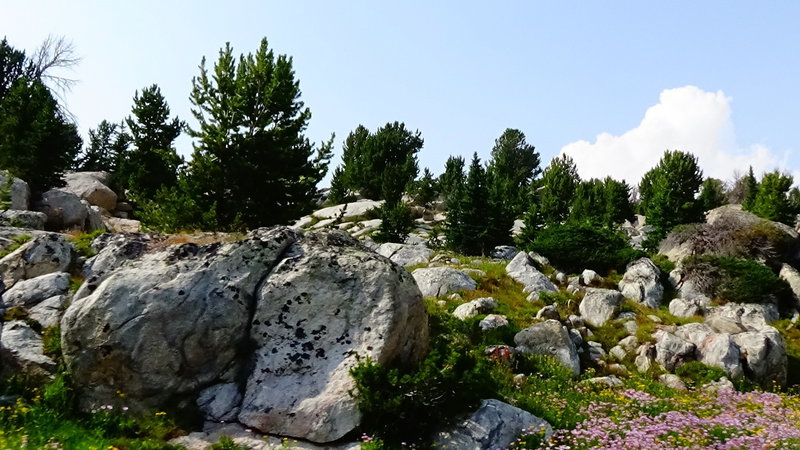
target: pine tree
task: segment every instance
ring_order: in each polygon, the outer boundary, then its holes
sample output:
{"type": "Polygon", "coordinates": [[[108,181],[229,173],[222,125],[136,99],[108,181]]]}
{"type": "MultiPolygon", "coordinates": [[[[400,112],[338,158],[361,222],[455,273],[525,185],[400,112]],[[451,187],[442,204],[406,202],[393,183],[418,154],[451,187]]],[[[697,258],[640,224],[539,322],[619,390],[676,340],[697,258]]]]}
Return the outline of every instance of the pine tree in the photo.
{"type": "Polygon", "coordinates": [[[620,224],[626,220],[633,220],[634,216],[634,209],[631,200],[631,187],[624,181],[619,181],[608,177],[603,181],[604,185],[605,206],[603,222],[608,225],[613,225],[620,224]]]}
{"type": "Polygon", "coordinates": [[[640,185],[640,193],[642,200],[643,213],[647,216],[647,223],[653,226],[654,230],[648,238],[648,246],[655,246],[675,225],[699,222],[702,218],[702,211],[699,203],[695,199],[703,179],[696,157],[691,154],[678,151],[666,151],[657,166],[652,169],[645,174],[640,185]]]}
{"type": "Polygon", "coordinates": [[[573,197],[580,180],[574,162],[567,154],[553,159],[548,167],[544,170],[539,189],[539,211],[545,224],[561,223],[568,218],[573,197]]]}
{"type": "Polygon", "coordinates": [[[199,127],[189,132],[197,140],[189,170],[189,180],[198,201],[207,208],[215,207],[217,224],[224,228],[245,227],[249,228],[289,222],[311,211],[318,194],[316,184],[324,177],[331,155],[332,140],[318,147],[313,146],[304,135],[311,113],[300,100],[300,89],[292,65],[292,59],[284,54],[276,57],[264,38],[257,52],[235,59],[230,44],[223,47],[210,75],[203,58],[198,77],[194,78],[191,100],[199,127]]]}
{"type": "Polygon", "coordinates": [[[70,167],[81,146],[81,139],[78,134],[76,126],[64,116],[52,94],[40,81],[21,78],[14,82],[0,102],[0,168],[6,169],[14,176],[27,181],[34,195],[38,195],[52,187],[63,186],[63,171],[70,167]]]}
{"type": "Polygon", "coordinates": [[[427,167],[423,171],[423,175],[412,185],[411,194],[415,203],[420,206],[429,207],[432,202],[436,199],[438,192],[438,185],[431,172],[427,167]]]}
{"type": "Polygon", "coordinates": [[[699,196],[698,201],[702,210],[707,211],[716,208],[725,204],[727,197],[724,184],[721,180],[713,178],[706,178],[701,186],[700,196],[699,196]]]}
{"type": "Polygon", "coordinates": [[[118,184],[131,192],[132,196],[140,201],[152,198],[161,186],[171,187],[177,183],[178,171],[183,161],[174,148],[173,143],[184,127],[184,123],[177,117],[170,119],[170,109],[158,86],[154,84],[135,94],[133,100],[132,115],[125,120],[129,130],[131,148],[120,155],[116,179],[118,184]]]}
{"type": "Polygon", "coordinates": [[[776,171],[764,174],[758,186],[751,212],[758,216],[769,220],[781,222],[793,226],[795,221],[795,216],[789,200],[789,192],[794,179],[791,176],[776,171]]]}
{"type": "Polygon", "coordinates": [[[491,248],[488,239],[491,225],[487,222],[487,213],[489,209],[489,193],[486,178],[486,173],[476,152],[473,157],[465,183],[456,190],[451,201],[452,206],[448,213],[445,233],[448,247],[463,254],[476,255],[485,255],[491,248]]]}
{"type": "Polygon", "coordinates": [[[751,211],[754,206],[755,200],[758,193],[758,183],[754,174],[752,166],[750,166],[749,171],[744,180],[744,198],[742,201],[742,209],[746,211],[751,211]]]}
{"type": "Polygon", "coordinates": [[[418,172],[416,155],[422,147],[424,142],[419,131],[413,132],[405,128],[405,124],[400,122],[389,123],[372,133],[361,125],[348,135],[344,143],[342,164],[340,173],[341,181],[336,180],[349,190],[360,192],[362,196],[373,199],[383,199],[389,201],[395,198],[399,198],[414,180],[418,172]]]}
{"type": "Polygon", "coordinates": [[[502,135],[495,141],[487,171],[492,174],[497,196],[503,198],[507,204],[512,220],[524,212],[526,203],[525,196],[529,183],[541,173],[539,154],[535,151],[535,147],[527,143],[524,133],[515,129],[506,129],[502,135]]]}
{"type": "Polygon", "coordinates": [[[450,156],[447,160],[445,166],[445,170],[439,178],[439,184],[442,195],[446,201],[452,197],[459,186],[463,184],[465,180],[465,175],[464,171],[465,163],[465,159],[461,156],[450,156]]]}
{"type": "Polygon", "coordinates": [[[74,162],[73,169],[80,171],[104,171],[116,173],[119,159],[125,155],[130,144],[130,135],[126,133],[124,123],[118,124],[108,122],[107,120],[102,120],[96,128],[89,130],[89,141],[83,151],[74,162]]]}

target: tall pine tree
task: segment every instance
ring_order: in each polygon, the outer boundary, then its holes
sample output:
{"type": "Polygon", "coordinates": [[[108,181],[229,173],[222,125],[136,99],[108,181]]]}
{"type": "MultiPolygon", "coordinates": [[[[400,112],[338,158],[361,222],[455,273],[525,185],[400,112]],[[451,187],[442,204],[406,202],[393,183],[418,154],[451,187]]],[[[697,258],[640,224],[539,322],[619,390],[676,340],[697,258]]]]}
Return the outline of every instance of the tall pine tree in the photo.
{"type": "Polygon", "coordinates": [[[132,113],[125,121],[129,129],[131,148],[120,156],[116,179],[120,186],[130,191],[134,198],[139,200],[152,199],[160,187],[172,187],[177,183],[178,171],[183,161],[174,148],[172,144],[182,131],[184,124],[178,117],[170,118],[170,109],[159,87],[154,84],[134,94],[132,113]]]}
{"type": "Polygon", "coordinates": [[[196,140],[189,174],[190,184],[200,202],[206,209],[214,208],[218,224],[224,228],[245,227],[249,228],[289,222],[311,211],[318,193],[316,186],[325,174],[331,155],[332,139],[319,147],[314,146],[304,135],[311,113],[300,99],[301,92],[293,68],[292,59],[285,55],[275,56],[264,38],[257,51],[235,59],[229,43],[222,49],[210,75],[203,58],[198,77],[194,78],[191,100],[199,127],[189,132],[196,140]]]}

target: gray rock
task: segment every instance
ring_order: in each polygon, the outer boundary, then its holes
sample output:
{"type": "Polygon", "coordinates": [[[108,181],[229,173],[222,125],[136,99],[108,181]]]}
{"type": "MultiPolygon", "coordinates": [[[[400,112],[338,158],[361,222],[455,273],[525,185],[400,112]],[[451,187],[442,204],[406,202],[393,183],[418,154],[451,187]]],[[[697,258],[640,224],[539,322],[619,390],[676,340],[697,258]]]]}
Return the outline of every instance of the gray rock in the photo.
{"type": "Polygon", "coordinates": [[[686,385],[679,376],[672,374],[661,374],[658,378],[660,382],[670,388],[680,391],[687,391],[688,389],[686,385]]]}
{"type": "Polygon", "coordinates": [[[0,219],[8,223],[9,225],[38,230],[44,230],[47,217],[44,213],[35,211],[10,209],[5,211],[0,212],[0,219]]]}
{"type": "Polygon", "coordinates": [[[475,281],[468,275],[462,271],[445,267],[435,267],[431,268],[418,268],[411,273],[424,297],[438,297],[452,291],[467,290],[473,290],[477,288],[475,281]]]}
{"type": "Polygon", "coordinates": [[[666,370],[671,372],[676,368],[683,363],[694,359],[695,345],[663,330],[659,330],[654,335],[656,341],[655,352],[655,360],[666,370]]]}
{"type": "Polygon", "coordinates": [[[64,177],[66,185],[63,190],[74,194],[87,201],[92,205],[98,206],[108,211],[114,210],[117,204],[117,194],[107,186],[108,185],[100,180],[110,180],[108,173],[94,172],[75,172],[73,173],[67,173],[64,177]]]}
{"type": "Polygon", "coordinates": [[[623,348],[627,352],[634,352],[639,345],[638,337],[634,336],[627,336],[619,341],[618,345],[623,348]]]}
{"type": "Polygon", "coordinates": [[[25,280],[56,272],[65,272],[71,263],[73,252],[72,244],[67,241],[63,235],[51,233],[37,235],[14,251],[0,260],[0,274],[6,287],[9,288],[19,281],[25,280]]]}
{"type": "Polygon", "coordinates": [[[0,359],[3,363],[3,370],[11,372],[4,375],[17,374],[23,374],[37,377],[50,375],[55,372],[57,365],[53,360],[44,354],[41,337],[23,321],[11,321],[3,324],[0,334],[0,359]]]}
{"type": "Polygon", "coordinates": [[[739,348],[744,361],[744,372],[750,379],[764,387],[770,387],[773,383],[782,386],[786,385],[787,367],[788,362],[785,344],[779,332],[771,327],[765,327],[759,332],[746,332],[734,335],[732,338],[739,348]]]}
{"type": "MultiPolygon", "coordinates": [[[[710,322],[718,318],[725,319],[739,324],[748,331],[756,331],[767,328],[771,328],[769,324],[779,319],[779,315],[777,307],[773,304],[732,303],[728,303],[721,306],[709,308],[706,314],[707,321],[710,322]]],[[[721,329],[720,332],[725,332],[721,329]]]]}
{"type": "Polygon", "coordinates": [[[681,298],[674,298],[669,304],[669,312],[673,315],[677,317],[687,318],[702,314],[702,311],[701,307],[693,302],[685,300],[681,298]]]}
{"type": "Polygon", "coordinates": [[[624,360],[627,355],[627,351],[625,349],[618,345],[616,345],[609,350],[609,354],[614,357],[618,360],[620,361],[624,360]]]}
{"type": "Polygon", "coordinates": [[[794,301],[795,308],[800,308],[800,272],[789,265],[784,263],[781,268],[779,276],[788,283],[793,293],[794,298],[795,302],[794,301]]]}
{"type": "Polygon", "coordinates": [[[560,316],[555,305],[551,304],[552,305],[547,305],[540,309],[536,314],[536,318],[545,319],[560,320],[560,316]]]}
{"type": "Polygon", "coordinates": [[[660,271],[656,265],[648,258],[642,258],[628,264],[625,274],[619,283],[619,288],[623,296],[643,304],[651,308],[658,308],[663,297],[663,287],[660,280],[660,271]]]}
{"type": "Polygon", "coordinates": [[[28,310],[29,317],[39,323],[44,328],[55,326],[59,324],[66,305],[69,300],[68,295],[57,295],[44,300],[28,310]]]}
{"type": "Polygon", "coordinates": [[[650,343],[645,343],[638,347],[636,351],[637,355],[634,362],[638,371],[644,373],[648,372],[652,369],[655,362],[656,350],[656,346],[650,343]]]}
{"type": "Polygon", "coordinates": [[[743,376],[743,369],[740,360],[740,350],[729,334],[725,333],[716,333],[709,325],[702,323],[690,323],[679,327],[675,331],[676,336],[695,345],[695,359],[709,366],[722,368],[731,378],[738,378],[743,376]]]}
{"type": "Polygon", "coordinates": [[[523,285],[523,292],[532,294],[529,300],[538,299],[539,292],[557,292],[556,286],[543,274],[536,269],[528,255],[520,251],[506,267],[506,271],[509,277],[523,285]]]}
{"type": "Polygon", "coordinates": [[[2,299],[6,306],[15,306],[29,308],[49,298],[67,294],[69,289],[70,279],[69,273],[63,272],[56,272],[25,280],[20,281],[2,294],[2,299]]]}
{"type": "Polygon", "coordinates": [[[593,326],[598,327],[602,326],[616,315],[624,298],[618,291],[606,289],[592,288],[587,288],[586,293],[579,306],[579,310],[581,315],[586,322],[593,326]]]}
{"type": "Polygon", "coordinates": [[[273,436],[263,435],[250,428],[246,428],[239,423],[226,423],[206,422],[202,431],[194,432],[187,435],[172,439],[167,443],[191,450],[206,450],[219,443],[222,437],[226,437],[230,439],[237,445],[250,450],[268,450],[289,449],[294,450],[298,449],[307,450],[357,450],[361,448],[360,443],[354,442],[331,445],[316,445],[312,443],[273,436]]]}
{"type": "Polygon", "coordinates": [[[305,439],[315,442],[329,442],[339,439],[357,427],[361,417],[351,393],[355,386],[350,369],[366,358],[381,364],[392,362],[412,364],[420,359],[427,347],[427,316],[420,291],[408,272],[361,246],[344,232],[308,234],[289,249],[287,255],[270,273],[257,292],[250,337],[255,346],[252,371],[248,377],[238,421],[265,432],[305,439]]]}
{"type": "Polygon", "coordinates": [[[623,386],[623,382],[618,377],[614,375],[609,376],[595,377],[587,379],[581,383],[606,386],[610,388],[617,388],[623,386]]]}
{"type": "Polygon", "coordinates": [[[623,322],[622,326],[624,327],[629,335],[634,335],[637,333],[638,329],[638,325],[636,321],[634,320],[628,320],[624,322],[623,322]]]}
{"type": "Polygon", "coordinates": [[[465,320],[481,314],[487,314],[497,307],[497,303],[496,300],[490,297],[483,297],[465,303],[458,306],[453,312],[453,316],[461,320],[465,320]]]}
{"type": "Polygon", "coordinates": [[[595,282],[599,282],[602,281],[602,277],[596,272],[593,270],[587,269],[582,272],[581,277],[581,281],[583,285],[590,286],[595,282]]]}
{"type": "Polygon", "coordinates": [[[235,383],[225,383],[211,386],[203,390],[197,398],[196,402],[199,409],[204,415],[206,420],[217,421],[234,421],[238,415],[240,409],[240,405],[243,397],[238,385],[235,383]]]}
{"type": "Polygon", "coordinates": [[[512,260],[520,251],[515,247],[507,245],[502,245],[500,246],[496,246],[490,253],[490,257],[496,259],[508,260],[512,260]]]}
{"type": "Polygon", "coordinates": [[[99,230],[108,231],[108,227],[105,223],[103,216],[103,211],[100,207],[91,205],[85,200],[83,200],[84,205],[87,209],[87,216],[84,225],[84,231],[89,232],[93,232],[99,230]]]}
{"type": "Polygon", "coordinates": [[[60,189],[55,188],[47,191],[43,194],[41,200],[36,209],[46,214],[47,218],[46,224],[49,228],[58,230],[67,229],[83,229],[88,214],[88,210],[77,195],[60,189]]]}
{"type": "Polygon", "coordinates": [[[383,243],[378,248],[377,253],[388,258],[397,264],[403,266],[411,266],[413,265],[427,263],[434,251],[423,245],[410,245],[394,243],[383,243]]]}
{"type": "Polygon", "coordinates": [[[438,434],[434,440],[434,448],[450,448],[462,450],[476,450],[506,448],[512,444],[523,432],[536,432],[544,429],[545,440],[552,436],[552,428],[546,421],[523,410],[494,399],[482,401],[481,407],[472,416],[458,424],[452,429],[438,434]]]}
{"type": "Polygon", "coordinates": [[[602,344],[598,342],[594,341],[587,341],[589,358],[592,362],[596,364],[600,364],[603,359],[607,357],[607,352],[602,348],[602,344]]]}
{"type": "Polygon", "coordinates": [[[572,370],[575,375],[580,374],[580,365],[576,348],[566,328],[561,325],[557,320],[548,320],[547,321],[535,324],[521,331],[515,335],[514,340],[518,351],[527,353],[553,356],[566,367],[572,370]]]}
{"type": "Polygon", "coordinates": [[[109,275],[118,269],[127,261],[141,257],[147,250],[152,241],[152,236],[139,233],[132,233],[128,234],[104,234],[93,241],[92,246],[98,253],[87,260],[82,269],[85,281],[74,295],[76,300],[85,297],[95,290],[109,275]]]}
{"type": "Polygon", "coordinates": [[[735,391],[735,387],[733,383],[729,379],[725,377],[721,377],[718,381],[712,382],[706,384],[702,386],[701,390],[707,392],[735,391]]]}
{"type": "Polygon", "coordinates": [[[504,315],[489,314],[483,319],[479,322],[479,326],[483,331],[487,331],[493,329],[498,328],[509,325],[509,321],[507,319],[504,315]]]}
{"type": "MultiPolygon", "coordinates": [[[[24,181],[18,178],[13,178],[10,187],[11,200],[10,209],[15,210],[28,210],[30,205],[30,197],[31,195],[29,185],[24,181]]],[[[0,186],[4,187],[8,185],[9,175],[7,171],[0,171],[0,186]]]]}
{"type": "Polygon", "coordinates": [[[255,289],[298,236],[286,228],[256,229],[240,242],[207,245],[183,244],[146,254],[116,270],[88,296],[73,301],[65,313],[61,323],[64,360],[74,378],[81,407],[89,409],[102,405],[121,405],[117,392],[126,392],[125,405],[139,411],[161,407],[176,395],[192,394],[213,383],[233,381],[220,378],[236,364],[237,352],[247,339],[248,322],[251,318],[255,289]]]}
{"type": "Polygon", "coordinates": [[[382,206],[384,202],[382,201],[364,200],[327,207],[316,211],[312,213],[313,216],[322,219],[341,219],[339,220],[349,219],[367,214],[369,212],[382,206]]]}
{"type": "Polygon", "coordinates": [[[137,220],[119,218],[115,217],[103,217],[103,221],[109,231],[116,233],[138,233],[142,231],[141,222],[137,220]]]}

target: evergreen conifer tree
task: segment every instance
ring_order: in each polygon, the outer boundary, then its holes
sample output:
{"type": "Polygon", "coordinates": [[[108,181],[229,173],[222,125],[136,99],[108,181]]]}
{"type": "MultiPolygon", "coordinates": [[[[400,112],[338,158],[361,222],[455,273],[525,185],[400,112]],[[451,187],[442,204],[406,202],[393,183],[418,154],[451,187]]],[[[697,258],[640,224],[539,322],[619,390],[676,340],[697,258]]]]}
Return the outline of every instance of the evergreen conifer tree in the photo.
{"type": "Polygon", "coordinates": [[[580,181],[574,161],[567,154],[552,159],[549,165],[544,171],[539,186],[539,212],[545,224],[561,223],[568,218],[574,194],[580,181]]]}
{"type": "Polygon", "coordinates": [[[757,195],[758,191],[758,183],[754,174],[752,166],[750,166],[748,173],[745,177],[744,182],[744,197],[742,201],[742,209],[746,211],[751,211],[754,205],[755,199],[757,195]]]}
{"type": "Polygon", "coordinates": [[[795,216],[789,200],[789,192],[794,179],[790,176],[776,171],[764,174],[758,186],[751,210],[751,212],[758,216],[769,220],[781,222],[793,226],[795,221],[795,216]]]}
{"type": "Polygon", "coordinates": [[[675,225],[699,222],[702,218],[702,210],[695,198],[700,188],[703,178],[695,156],[691,154],[679,151],[666,151],[657,166],[652,169],[645,174],[640,184],[641,205],[642,211],[647,216],[647,223],[653,226],[654,230],[648,238],[648,246],[655,246],[675,225]]]}
{"type": "Polygon", "coordinates": [[[200,68],[200,75],[194,79],[191,100],[199,127],[189,131],[196,140],[189,170],[189,183],[200,204],[206,209],[215,208],[216,221],[221,228],[256,227],[290,222],[313,209],[318,193],[316,186],[325,174],[331,155],[332,140],[316,148],[304,135],[311,113],[300,100],[300,90],[292,65],[292,59],[284,54],[276,57],[264,38],[257,51],[235,59],[229,43],[222,49],[210,75],[203,59],[200,68]]]}
{"type": "Polygon", "coordinates": [[[487,212],[489,208],[489,192],[486,180],[486,173],[476,152],[473,156],[465,183],[457,188],[451,197],[445,232],[448,247],[463,254],[476,255],[486,254],[490,249],[488,239],[490,226],[487,222],[487,212]]]}
{"type": "Polygon", "coordinates": [[[465,179],[464,166],[465,168],[465,159],[461,156],[450,156],[447,160],[445,166],[445,170],[439,178],[439,184],[441,193],[446,201],[450,199],[459,186],[463,184],[465,179]]]}
{"type": "Polygon", "coordinates": [[[177,183],[178,171],[183,161],[174,148],[173,143],[184,127],[184,123],[176,117],[170,119],[170,109],[158,86],[154,84],[135,94],[133,100],[132,115],[125,120],[129,130],[131,148],[120,155],[116,179],[118,184],[132,193],[133,197],[141,201],[152,198],[161,186],[171,187],[177,183]]]}

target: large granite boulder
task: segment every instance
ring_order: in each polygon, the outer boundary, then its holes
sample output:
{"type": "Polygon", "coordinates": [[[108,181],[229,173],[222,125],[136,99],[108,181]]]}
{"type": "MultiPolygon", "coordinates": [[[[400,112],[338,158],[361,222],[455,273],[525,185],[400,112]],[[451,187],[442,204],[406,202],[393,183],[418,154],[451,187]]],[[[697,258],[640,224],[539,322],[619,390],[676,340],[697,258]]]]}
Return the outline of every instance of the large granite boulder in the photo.
{"type": "Polygon", "coordinates": [[[789,265],[784,263],[779,273],[780,278],[786,281],[789,285],[794,297],[794,305],[796,309],[800,309],[800,271],[789,265]]]}
{"type": "Polygon", "coordinates": [[[116,208],[117,200],[117,196],[115,192],[107,186],[111,178],[107,172],[75,172],[71,173],[67,173],[64,177],[66,184],[63,190],[70,192],[89,202],[92,205],[100,207],[108,211],[112,211],[116,208]]]}
{"type": "Polygon", "coordinates": [[[595,288],[587,288],[584,297],[579,306],[580,313],[583,320],[593,326],[600,327],[615,316],[619,311],[620,306],[624,300],[622,294],[615,290],[595,288]]]}
{"type": "Polygon", "coordinates": [[[382,364],[416,362],[422,357],[427,345],[427,318],[421,294],[412,277],[405,270],[361,246],[344,232],[310,234],[290,248],[288,254],[269,275],[258,291],[249,337],[255,344],[253,368],[248,379],[239,416],[240,422],[266,432],[297,437],[317,442],[329,442],[339,439],[357,427],[360,421],[360,413],[350,392],[356,387],[349,371],[365,357],[382,364]]]}
{"type": "Polygon", "coordinates": [[[43,212],[47,217],[46,226],[53,230],[72,229],[83,229],[84,225],[89,213],[87,208],[78,195],[58,188],[54,188],[43,193],[40,202],[36,205],[36,210],[43,212]]]}
{"type": "Polygon", "coordinates": [[[523,330],[516,334],[514,338],[517,351],[535,354],[552,356],[576,375],[580,374],[580,363],[577,350],[566,328],[558,320],[546,320],[523,330]]]}
{"type": "Polygon", "coordinates": [[[619,288],[623,296],[645,305],[651,308],[659,308],[663,296],[664,290],[660,280],[661,273],[658,267],[648,258],[642,258],[628,264],[625,274],[619,283],[619,288]]]}
{"type": "Polygon", "coordinates": [[[530,256],[524,252],[519,252],[506,267],[506,271],[509,277],[523,285],[523,291],[531,294],[528,300],[537,300],[540,292],[557,292],[558,290],[551,280],[538,270],[536,268],[530,256]]]}
{"type": "Polygon", "coordinates": [[[12,226],[37,230],[44,230],[47,219],[46,214],[37,211],[19,210],[11,209],[4,211],[0,211],[0,222],[5,226],[12,226]]]}
{"type": "Polygon", "coordinates": [[[118,392],[124,392],[126,405],[138,409],[157,408],[178,396],[191,394],[221,378],[231,382],[223,374],[235,365],[240,347],[245,345],[257,286],[298,236],[285,228],[252,231],[242,242],[200,246],[193,244],[178,245],[128,261],[102,281],[89,295],[74,301],[65,313],[61,323],[64,359],[77,385],[81,405],[86,408],[120,403],[118,392]]]}
{"type": "Polygon", "coordinates": [[[413,271],[412,275],[416,282],[423,296],[428,297],[438,297],[452,291],[467,290],[473,290],[477,288],[475,281],[466,273],[456,269],[444,267],[433,267],[429,268],[420,268],[413,271]]]}
{"type": "MultiPolygon", "coordinates": [[[[65,363],[73,373],[83,408],[119,403],[140,410],[173,405],[185,399],[196,402],[208,419],[237,421],[264,432],[323,442],[337,440],[357,427],[361,417],[350,394],[355,386],[349,370],[365,358],[381,363],[418,361],[427,347],[427,317],[419,290],[407,271],[362,246],[343,232],[313,232],[305,235],[280,227],[252,231],[242,241],[204,245],[184,244],[139,253],[139,248],[132,248],[131,258],[109,259],[116,269],[98,276],[93,288],[72,303],[61,322],[65,363]],[[117,392],[127,394],[121,401],[117,392]]],[[[114,250],[109,242],[100,253],[114,250]]],[[[97,274],[96,260],[90,267],[97,274]]],[[[123,239],[117,249],[127,246],[123,239]]]]}
{"type": "Polygon", "coordinates": [[[449,430],[439,433],[434,440],[434,448],[445,448],[471,450],[496,449],[507,448],[525,432],[543,432],[544,438],[549,439],[553,432],[552,427],[544,420],[526,411],[494,399],[484,400],[479,409],[468,418],[459,423],[449,430]]]}

